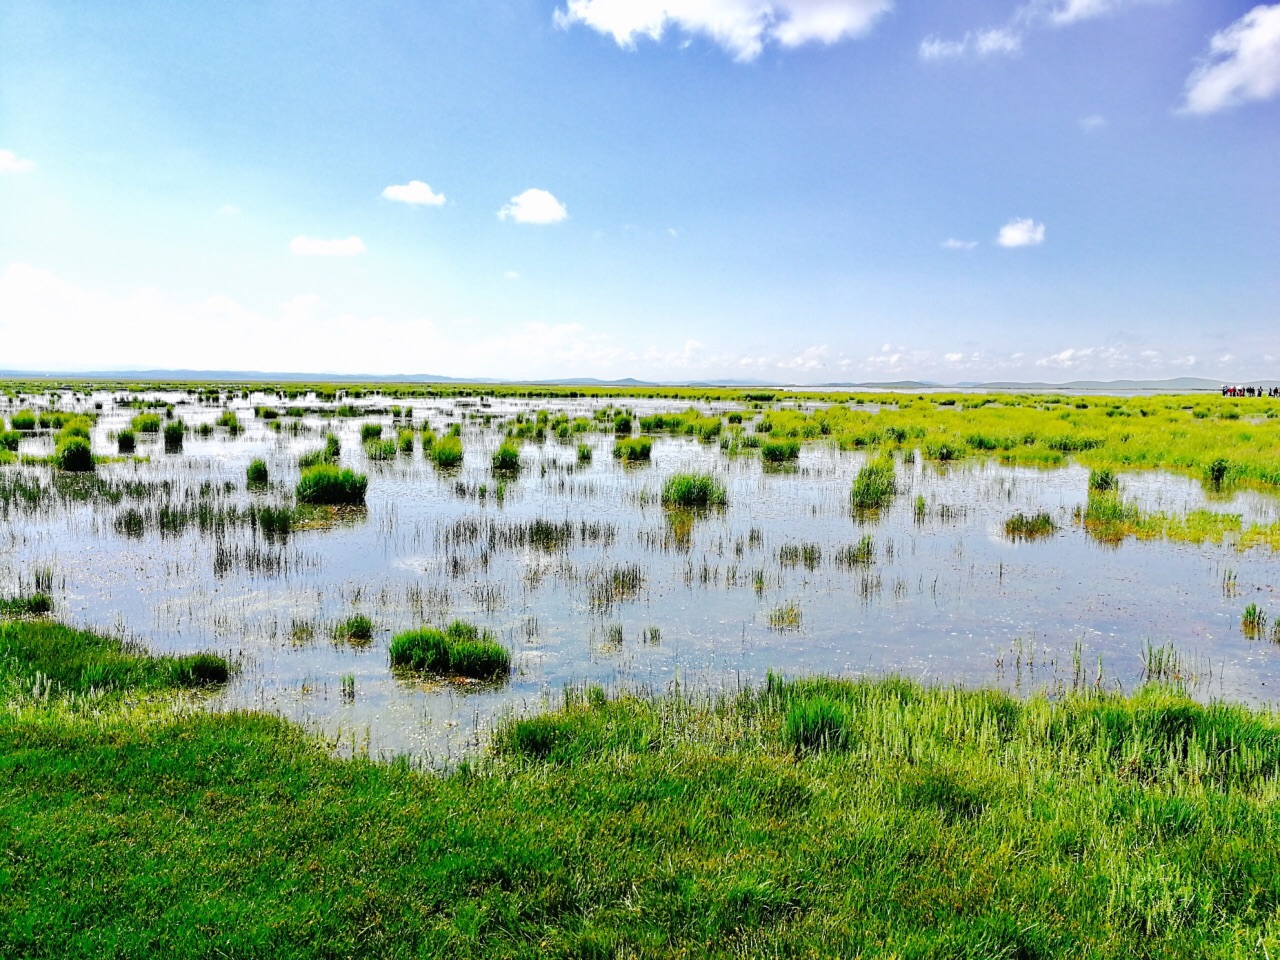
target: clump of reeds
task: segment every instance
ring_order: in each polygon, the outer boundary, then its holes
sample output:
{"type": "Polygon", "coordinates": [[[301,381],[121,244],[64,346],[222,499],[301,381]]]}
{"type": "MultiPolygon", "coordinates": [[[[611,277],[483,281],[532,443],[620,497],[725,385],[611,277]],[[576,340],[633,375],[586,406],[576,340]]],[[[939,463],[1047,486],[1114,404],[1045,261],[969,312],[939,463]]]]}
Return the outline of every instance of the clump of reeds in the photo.
{"type": "Polygon", "coordinates": [[[35,431],[37,424],[37,418],[34,412],[28,409],[24,409],[16,412],[11,416],[10,421],[12,429],[16,431],[26,432],[35,431]]]}
{"type": "Polygon", "coordinates": [[[373,634],[373,624],[370,618],[362,614],[356,614],[343,621],[337,629],[337,634],[340,638],[353,643],[362,644],[370,642],[373,634]]]}
{"type": "Polygon", "coordinates": [[[436,441],[431,448],[431,459],[438,468],[446,469],[459,466],[463,459],[463,447],[460,435],[450,433],[436,441]]]}
{"type": "Polygon", "coordinates": [[[727,492],[725,486],[713,476],[708,474],[683,473],[673,475],[665,482],[660,499],[664,506],[689,508],[695,507],[724,506],[727,502],[727,492]]]}
{"type": "Polygon", "coordinates": [[[1088,485],[1088,490],[1096,492],[1109,492],[1117,489],[1118,483],[1114,471],[1108,468],[1099,468],[1090,471],[1088,485]]]}
{"type": "Polygon", "coordinates": [[[1219,457],[1214,460],[1205,467],[1204,472],[1205,480],[1216,489],[1222,486],[1228,475],[1231,465],[1225,458],[1219,457]]]}
{"type": "Polygon", "coordinates": [[[94,470],[94,462],[89,441],[83,437],[74,434],[59,437],[53,456],[53,462],[60,469],[70,472],[86,472],[94,470]]]}
{"type": "Polygon", "coordinates": [[[870,510],[883,508],[891,501],[896,492],[895,468],[892,455],[882,454],[867,462],[859,471],[851,488],[851,501],[854,508],[860,510],[870,510]]]}
{"type": "Polygon", "coordinates": [[[14,618],[46,615],[52,610],[53,604],[51,597],[46,593],[40,592],[9,598],[0,598],[0,618],[14,618]]]}
{"type": "Polygon", "coordinates": [[[389,653],[392,665],[443,675],[462,676],[491,681],[502,679],[509,673],[511,660],[509,651],[495,640],[489,631],[480,632],[474,625],[460,621],[455,621],[445,630],[422,628],[399,634],[392,640],[389,653]]]}
{"type": "Polygon", "coordinates": [[[14,430],[8,431],[0,431],[0,450],[5,450],[16,453],[23,435],[20,431],[14,430]]]}
{"type": "Polygon", "coordinates": [[[383,426],[378,423],[364,423],[361,427],[361,441],[366,442],[372,440],[380,440],[383,432],[383,426]]]}
{"type": "Polygon", "coordinates": [[[769,627],[774,630],[781,631],[792,631],[801,629],[803,619],[801,609],[795,603],[791,602],[777,607],[769,611],[767,618],[769,627]]]}
{"type": "Polygon", "coordinates": [[[1249,603],[1245,609],[1241,620],[1242,629],[1246,637],[1253,639],[1260,637],[1266,630],[1267,617],[1263,609],[1255,603],[1249,603]]]}
{"type": "Polygon", "coordinates": [[[395,458],[397,450],[396,442],[389,439],[368,439],[363,444],[366,455],[372,461],[387,461],[395,458]]]}
{"type": "Polygon", "coordinates": [[[632,437],[626,437],[616,440],[613,449],[613,456],[617,459],[627,462],[642,462],[651,460],[652,442],[651,438],[644,436],[636,436],[632,437]]]}
{"type": "Polygon", "coordinates": [[[800,450],[800,444],[798,440],[770,439],[761,443],[760,449],[762,459],[767,462],[776,463],[787,462],[798,458],[800,450]]]}
{"type": "Polygon", "coordinates": [[[299,503],[319,505],[358,505],[364,503],[367,487],[367,478],[348,469],[342,469],[330,464],[322,464],[304,469],[295,491],[299,503]]]}
{"type": "Polygon", "coordinates": [[[414,431],[409,428],[402,428],[398,431],[397,438],[397,443],[401,453],[412,454],[414,445],[414,431]]]}
{"type": "Polygon", "coordinates": [[[218,418],[216,422],[218,426],[226,427],[231,435],[235,436],[242,432],[243,428],[235,412],[229,409],[223,411],[218,418]]]}
{"type": "Polygon", "coordinates": [[[299,458],[299,466],[304,469],[325,463],[336,463],[340,456],[341,446],[339,438],[334,433],[328,433],[325,439],[325,446],[321,449],[302,454],[299,458]]]}
{"type": "Polygon", "coordinates": [[[1030,540],[1050,536],[1059,529],[1048,512],[1041,511],[1029,517],[1019,510],[1005,521],[1005,535],[1014,540],[1030,540]]]}
{"type": "Polygon", "coordinates": [[[255,458],[248,466],[246,472],[247,483],[251,486],[265,486],[269,480],[269,474],[267,466],[264,460],[260,458],[255,458]]]}
{"type": "Polygon", "coordinates": [[[581,464],[590,463],[593,457],[593,452],[591,446],[584,442],[577,445],[577,462],[581,464]]]}
{"type": "Polygon", "coordinates": [[[875,559],[875,549],[874,538],[869,534],[865,534],[856,545],[849,545],[836,552],[835,559],[837,566],[844,567],[864,566],[872,564],[875,559]]]}
{"type": "Polygon", "coordinates": [[[186,426],[180,418],[164,423],[163,433],[164,445],[166,452],[175,452],[182,450],[186,426]]]}
{"type": "Polygon", "coordinates": [[[492,455],[492,468],[494,472],[513,474],[518,472],[520,468],[520,454],[519,447],[514,440],[504,440],[492,455]]]}
{"type": "Polygon", "coordinates": [[[158,414],[152,413],[141,413],[134,416],[131,421],[132,430],[138,433],[159,433],[161,426],[161,418],[158,414]]]}

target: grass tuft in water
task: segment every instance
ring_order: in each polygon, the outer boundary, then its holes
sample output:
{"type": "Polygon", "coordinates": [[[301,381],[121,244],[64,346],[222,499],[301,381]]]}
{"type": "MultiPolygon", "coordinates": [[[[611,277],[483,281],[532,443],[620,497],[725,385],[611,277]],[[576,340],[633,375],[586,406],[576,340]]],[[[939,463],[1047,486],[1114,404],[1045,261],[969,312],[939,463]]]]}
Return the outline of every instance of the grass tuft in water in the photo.
{"type": "Polygon", "coordinates": [[[318,505],[358,505],[364,503],[367,489],[367,476],[329,464],[322,464],[304,469],[295,491],[299,503],[318,505]]]}
{"type": "Polygon", "coordinates": [[[130,454],[134,452],[136,448],[136,439],[134,431],[127,429],[120,431],[117,435],[117,449],[120,454],[130,454]]]}
{"type": "Polygon", "coordinates": [[[496,473],[516,474],[520,469],[520,453],[519,446],[513,440],[504,440],[492,455],[492,469],[496,473]]]}
{"type": "Polygon", "coordinates": [[[1241,625],[1245,636],[1251,639],[1257,639],[1265,632],[1267,621],[1267,616],[1264,610],[1255,603],[1251,603],[1246,606],[1242,616],[1241,625]]]}
{"type": "Polygon", "coordinates": [[[264,460],[260,458],[255,458],[248,466],[246,472],[246,478],[249,486],[259,487],[267,485],[269,481],[269,474],[267,466],[264,460]]]}
{"type": "Polygon", "coordinates": [[[1058,528],[1051,516],[1046,512],[1042,511],[1030,516],[1018,511],[1006,520],[1004,528],[1006,537],[1016,541],[1037,539],[1047,537],[1056,532],[1058,528]]]}
{"type": "Polygon", "coordinates": [[[892,455],[882,454],[867,462],[858,472],[851,490],[851,502],[854,510],[874,510],[883,508],[891,501],[896,492],[895,469],[892,455]]]}
{"type": "Polygon", "coordinates": [[[10,598],[0,598],[0,618],[8,619],[24,617],[43,616],[51,612],[53,607],[52,598],[46,593],[36,593],[10,598]]]}
{"type": "Polygon", "coordinates": [[[792,461],[798,458],[800,450],[800,443],[796,440],[777,440],[771,439],[763,442],[760,447],[762,459],[767,462],[780,463],[792,461]]]}
{"type": "Polygon", "coordinates": [[[350,617],[341,623],[337,630],[338,637],[344,640],[355,643],[362,644],[370,642],[373,635],[373,624],[370,618],[362,614],[358,614],[350,617]]]}
{"type": "Polygon", "coordinates": [[[389,653],[392,665],[447,676],[462,676],[480,680],[494,681],[505,678],[510,673],[510,653],[488,631],[480,632],[474,625],[461,621],[455,621],[445,630],[426,627],[398,634],[392,641],[389,653]]]}
{"type": "Polygon", "coordinates": [[[430,448],[430,456],[437,468],[446,469],[457,467],[463,462],[463,447],[460,435],[448,434],[436,441],[430,448]]]}
{"type": "Polygon", "coordinates": [[[727,502],[727,492],[725,486],[711,474],[682,473],[673,475],[665,482],[661,496],[663,506],[689,508],[697,507],[724,506],[727,502]]]}
{"type": "Polygon", "coordinates": [[[616,440],[613,449],[614,458],[627,462],[646,462],[651,459],[652,439],[646,436],[633,436],[616,440]]]}

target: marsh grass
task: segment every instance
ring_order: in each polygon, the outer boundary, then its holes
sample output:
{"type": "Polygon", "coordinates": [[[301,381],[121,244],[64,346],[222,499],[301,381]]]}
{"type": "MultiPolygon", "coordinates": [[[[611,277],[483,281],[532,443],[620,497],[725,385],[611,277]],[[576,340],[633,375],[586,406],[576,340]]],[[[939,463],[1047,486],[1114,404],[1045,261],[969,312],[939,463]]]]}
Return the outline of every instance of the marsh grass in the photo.
{"type": "Polygon", "coordinates": [[[576,459],[579,464],[586,464],[591,462],[593,458],[593,452],[591,446],[584,442],[577,445],[577,452],[576,459]]]}
{"type": "Polygon", "coordinates": [[[166,452],[177,452],[182,451],[186,427],[181,419],[176,419],[165,422],[163,429],[163,441],[166,452]]]}
{"type": "Polygon", "coordinates": [[[29,409],[21,409],[10,416],[10,423],[11,429],[15,431],[26,432],[30,432],[35,430],[37,426],[37,418],[34,412],[29,409]]]}
{"type": "Polygon", "coordinates": [[[16,430],[9,430],[7,431],[0,431],[0,449],[15,452],[19,449],[19,445],[23,437],[23,433],[16,430]]]}
{"type": "MultiPolygon", "coordinates": [[[[646,436],[629,436],[615,441],[613,448],[613,457],[627,463],[648,462],[651,458],[653,440],[646,436]]],[[[589,454],[591,448],[587,447],[589,454]]]]}
{"type": "Polygon", "coordinates": [[[328,432],[325,438],[325,443],[323,448],[305,453],[299,456],[299,466],[304,469],[323,464],[334,464],[339,461],[341,450],[341,442],[337,435],[328,432]]]}
{"type": "Polygon", "coordinates": [[[379,423],[365,423],[361,425],[361,439],[362,443],[381,440],[383,432],[383,425],[379,423]]]}
{"type": "Polygon", "coordinates": [[[494,452],[492,456],[492,468],[495,473],[516,474],[520,469],[520,452],[518,444],[512,440],[504,440],[494,452]]]}
{"type": "Polygon", "coordinates": [[[156,434],[160,433],[162,420],[158,414],[150,413],[139,413],[132,418],[131,425],[133,432],[147,434],[156,434]]]}
{"type": "Polygon", "coordinates": [[[209,652],[176,656],[153,656],[137,645],[87,631],[77,630],[56,622],[34,620],[0,622],[0,660],[15,664],[19,675],[29,679],[38,677],[62,693],[84,694],[93,691],[207,686],[225,683],[230,675],[230,663],[224,658],[209,652]]]}
{"type": "Polygon", "coordinates": [[[372,640],[374,627],[370,618],[362,614],[356,614],[346,619],[338,626],[336,634],[339,639],[358,645],[367,644],[372,640]]]}
{"type": "Polygon", "coordinates": [[[269,481],[269,473],[265,460],[258,458],[254,458],[246,469],[246,480],[248,485],[252,487],[262,487],[267,485],[269,481]]]}
{"type": "Polygon", "coordinates": [[[348,469],[342,469],[330,464],[321,464],[304,469],[294,492],[299,503],[318,505],[359,505],[364,503],[367,489],[367,478],[348,469]]]}
{"type": "Polygon", "coordinates": [[[463,446],[460,436],[453,434],[449,434],[438,440],[431,446],[430,455],[433,462],[437,468],[446,469],[458,467],[463,462],[463,446]]]}
{"type": "Polygon", "coordinates": [[[768,626],[773,630],[781,632],[796,631],[802,627],[803,617],[800,607],[792,601],[778,606],[769,611],[767,618],[768,626]]]}
{"type": "Polygon", "coordinates": [[[870,460],[859,470],[851,489],[850,497],[853,508],[859,511],[868,511],[881,509],[889,504],[897,491],[896,485],[894,461],[891,455],[882,454],[870,460]]]}
{"type": "Polygon", "coordinates": [[[697,473],[680,473],[669,477],[664,484],[661,494],[661,501],[664,506],[682,508],[695,508],[718,507],[727,505],[727,492],[725,486],[714,475],[697,473]]]}
{"type": "Polygon", "coordinates": [[[459,676],[486,681],[501,681],[510,673],[510,652],[495,640],[492,634],[463,621],[454,621],[444,630],[427,627],[398,634],[392,641],[389,652],[391,665],[446,676],[459,676]]]}
{"type": "Polygon", "coordinates": [[[1241,624],[1243,633],[1250,639],[1257,639],[1265,633],[1267,622],[1267,616],[1264,610],[1256,603],[1249,603],[1242,614],[1241,624]]]}
{"type": "Polygon", "coordinates": [[[1030,516],[1018,511],[1005,521],[1004,530],[1006,537],[1015,541],[1041,539],[1052,535],[1059,529],[1049,513],[1042,511],[1030,516]]]}
{"type": "Polygon", "coordinates": [[[8,598],[0,598],[0,618],[6,619],[43,616],[49,614],[53,608],[52,598],[45,591],[8,598]]]}
{"type": "Polygon", "coordinates": [[[59,469],[69,472],[85,472],[92,471],[95,465],[89,440],[78,434],[62,434],[57,439],[52,461],[59,469]]]}
{"type": "Polygon", "coordinates": [[[792,461],[798,458],[800,451],[800,443],[796,440],[775,440],[769,439],[760,445],[761,456],[764,461],[772,463],[782,463],[792,461]]]}

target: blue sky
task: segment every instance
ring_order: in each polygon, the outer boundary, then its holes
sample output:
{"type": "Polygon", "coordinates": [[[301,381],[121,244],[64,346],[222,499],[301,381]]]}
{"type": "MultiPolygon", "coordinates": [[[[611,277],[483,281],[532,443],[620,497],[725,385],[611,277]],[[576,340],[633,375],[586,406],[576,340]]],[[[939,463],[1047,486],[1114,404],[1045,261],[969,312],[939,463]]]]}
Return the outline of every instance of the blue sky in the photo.
{"type": "Polygon", "coordinates": [[[1231,381],[1280,373],[1280,6],[1213,0],[951,0],[540,0],[469,2],[56,3],[0,0],[0,369],[216,368],[505,377],[751,378],[805,382],[921,378],[941,381],[1199,375],[1231,381]]]}

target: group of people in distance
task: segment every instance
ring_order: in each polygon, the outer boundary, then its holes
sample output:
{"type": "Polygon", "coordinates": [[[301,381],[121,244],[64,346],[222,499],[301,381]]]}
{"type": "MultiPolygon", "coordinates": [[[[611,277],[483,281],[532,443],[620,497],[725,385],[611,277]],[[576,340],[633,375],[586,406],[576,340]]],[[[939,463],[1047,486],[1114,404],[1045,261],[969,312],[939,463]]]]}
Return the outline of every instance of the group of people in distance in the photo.
{"type": "Polygon", "coordinates": [[[1260,386],[1242,386],[1222,385],[1222,397],[1260,397],[1275,398],[1280,397],[1280,387],[1267,388],[1260,386]]]}

